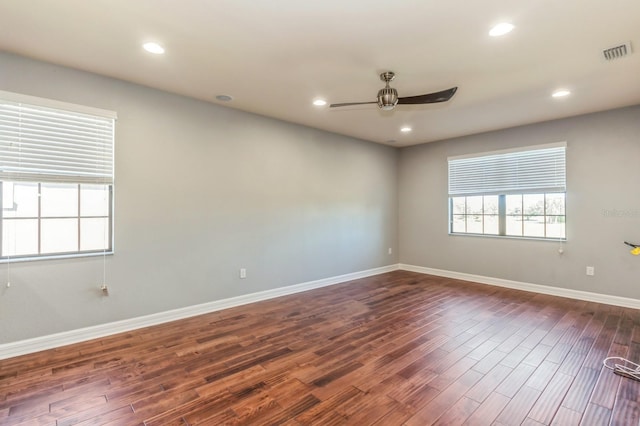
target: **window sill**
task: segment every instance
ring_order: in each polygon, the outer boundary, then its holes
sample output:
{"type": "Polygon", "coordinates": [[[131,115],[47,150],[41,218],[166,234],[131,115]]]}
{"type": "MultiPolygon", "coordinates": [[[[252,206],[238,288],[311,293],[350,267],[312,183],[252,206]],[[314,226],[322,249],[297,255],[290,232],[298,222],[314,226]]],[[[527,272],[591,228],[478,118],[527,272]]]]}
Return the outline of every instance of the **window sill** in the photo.
{"type": "Polygon", "coordinates": [[[486,234],[462,233],[455,233],[449,232],[447,235],[457,237],[484,237],[496,239],[515,240],[528,240],[550,242],[566,242],[568,238],[549,238],[537,237],[515,236],[496,235],[486,234]]]}
{"type": "Polygon", "coordinates": [[[31,257],[27,256],[23,257],[9,257],[0,259],[0,264],[5,263],[29,262],[36,261],[68,259],[78,258],[93,257],[111,256],[115,253],[112,251],[101,251],[99,252],[71,253],[65,254],[58,254],[46,255],[31,257]]]}

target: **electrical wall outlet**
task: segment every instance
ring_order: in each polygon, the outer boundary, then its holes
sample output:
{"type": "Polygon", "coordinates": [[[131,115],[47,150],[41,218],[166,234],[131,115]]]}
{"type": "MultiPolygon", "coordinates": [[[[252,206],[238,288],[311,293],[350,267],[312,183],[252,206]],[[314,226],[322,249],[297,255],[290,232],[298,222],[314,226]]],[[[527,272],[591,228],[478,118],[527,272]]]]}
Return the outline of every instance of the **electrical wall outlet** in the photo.
{"type": "Polygon", "coordinates": [[[391,247],[389,248],[388,249],[388,253],[390,256],[393,252],[393,251],[391,247]]]}
{"type": "Polygon", "coordinates": [[[592,266],[587,266],[586,269],[586,275],[589,276],[594,276],[595,274],[595,268],[592,266]]]}
{"type": "Polygon", "coordinates": [[[239,276],[241,279],[245,279],[247,277],[247,273],[246,268],[240,268],[239,272],[239,276]]]}

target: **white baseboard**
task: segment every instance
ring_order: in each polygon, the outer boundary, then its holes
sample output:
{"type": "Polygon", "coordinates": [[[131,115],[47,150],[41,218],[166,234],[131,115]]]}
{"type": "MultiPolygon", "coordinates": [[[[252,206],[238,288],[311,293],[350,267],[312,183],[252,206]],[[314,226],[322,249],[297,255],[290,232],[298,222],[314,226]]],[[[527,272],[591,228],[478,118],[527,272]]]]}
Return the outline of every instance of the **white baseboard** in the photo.
{"type": "Polygon", "coordinates": [[[497,286],[526,291],[562,297],[606,304],[636,309],[640,309],[640,300],[635,299],[563,288],[515,281],[470,274],[430,268],[404,264],[400,264],[398,269],[432,275],[497,286]]]}
{"type": "Polygon", "coordinates": [[[398,269],[398,264],[391,265],[303,283],[225,299],[130,319],[78,329],[24,340],[0,345],[0,360],[80,342],[141,328],[208,313],[238,306],[323,287],[393,271],[398,269]]]}

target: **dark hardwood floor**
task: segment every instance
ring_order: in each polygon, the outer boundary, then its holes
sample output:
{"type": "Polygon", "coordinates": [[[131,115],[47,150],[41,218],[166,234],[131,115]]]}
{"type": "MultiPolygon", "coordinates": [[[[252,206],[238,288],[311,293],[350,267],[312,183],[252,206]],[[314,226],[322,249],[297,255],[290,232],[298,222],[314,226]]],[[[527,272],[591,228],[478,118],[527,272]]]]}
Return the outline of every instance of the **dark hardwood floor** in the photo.
{"type": "Polygon", "coordinates": [[[0,361],[0,425],[220,425],[224,424],[275,425],[428,425],[432,424],[507,425],[637,425],[640,418],[640,382],[619,376],[601,366],[603,358],[614,355],[640,361],[640,311],[465,282],[401,271],[377,276],[25,356],[0,361]]]}

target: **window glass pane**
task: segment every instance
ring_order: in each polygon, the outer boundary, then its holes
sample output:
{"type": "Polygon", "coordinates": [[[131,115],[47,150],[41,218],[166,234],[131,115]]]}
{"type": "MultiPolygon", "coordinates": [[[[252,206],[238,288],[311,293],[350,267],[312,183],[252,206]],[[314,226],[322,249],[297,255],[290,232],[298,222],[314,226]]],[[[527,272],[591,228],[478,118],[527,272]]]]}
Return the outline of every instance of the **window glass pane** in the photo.
{"type": "Polygon", "coordinates": [[[38,254],[38,223],[37,219],[6,219],[2,221],[3,228],[2,231],[2,252],[3,256],[10,256],[38,254]]]}
{"type": "Polygon", "coordinates": [[[41,186],[41,213],[42,217],[66,217],[78,215],[78,184],[61,184],[43,183],[41,186]]]}
{"type": "Polygon", "coordinates": [[[451,197],[451,232],[458,233],[493,235],[503,235],[517,237],[548,238],[566,238],[565,231],[565,193],[551,193],[547,194],[526,194],[492,195],[465,197],[451,197]],[[506,215],[501,216],[500,208],[504,199],[506,215]],[[504,234],[501,234],[501,230],[504,225],[504,234]]]}
{"type": "Polygon", "coordinates": [[[499,211],[498,202],[499,197],[496,195],[492,196],[484,196],[484,214],[498,215],[499,211]]]}
{"type": "Polygon", "coordinates": [[[546,228],[546,236],[549,238],[565,238],[565,216],[547,216],[546,221],[547,219],[546,228]]]}
{"type": "Polygon", "coordinates": [[[484,234],[498,235],[499,233],[499,219],[498,215],[485,215],[484,218],[484,234]]]}
{"type": "Polygon", "coordinates": [[[467,214],[483,214],[483,196],[473,196],[471,197],[466,197],[467,202],[466,211],[467,214]]]}
{"type": "Polygon", "coordinates": [[[483,226],[482,215],[467,215],[466,220],[467,232],[470,233],[482,234],[483,230],[483,226]]]}
{"type": "Polygon", "coordinates": [[[464,214],[465,212],[465,197],[452,197],[452,213],[455,214],[464,214]]]}
{"type": "Polygon", "coordinates": [[[526,216],[523,222],[524,226],[524,236],[533,237],[545,237],[545,227],[544,216],[526,216]]]}
{"type": "Polygon", "coordinates": [[[522,236],[522,216],[515,216],[506,216],[506,235],[513,236],[522,236]]]}
{"type": "Polygon", "coordinates": [[[466,229],[465,226],[465,215],[453,215],[452,228],[452,232],[456,233],[454,232],[464,233],[466,229]]]}
{"type": "Polygon", "coordinates": [[[81,219],[80,249],[81,251],[90,250],[101,250],[108,249],[109,237],[108,239],[109,231],[109,227],[108,218],[91,218],[87,219],[81,219]]]}
{"type": "Polygon", "coordinates": [[[518,194],[519,195],[506,195],[506,215],[518,215],[522,214],[522,195],[518,194]]]}
{"type": "Polygon", "coordinates": [[[82,184],[80,191],[80,216],[109,216],[109,191],[107,185],[96,185],[82,184]]]}
{"type": "Polygon", "coordinates": [[[546,195],[546,215],[565,215],[565,193],[551,193],[546,195]]]}
{"type": "Polygon", "coordinates": [[[14,182],[2,182],[2,203],[4,212],[8,212],[12,211],[15,207],[14,182]]]}
{"type": "Polygon", "coordinates": [[[78,219],[41,219],[41,253],[58,253],[78,251],[78,219]]]}
{"type": "Polygon", "coordinates": [[[38,187],[37,183],[9,182],[2,182],[3,200],[3,217],[32,217],[34,218],[38,216],[38,187]]]}
{"type": "Polygon", "coordinates": [[[544,215],[544,201],[545,199],[544,194],[523,194],[523,208],[525,216],[534,215],[544,215]]]}
{"type": "Polygon", "coordinates": [[[82,251],[110,249],[110,235],[111,212],[109,208],[111,195],[110,185],[88,184],[79,184],[16,182],[1,182],[3,208],[2,226],[1,256],[37,256],[56,253],[71,253],[82,251]],[[99,217],[86,217],[81,221],[80,246],[78,239],[78,212],[79,202],[82,213],[86,216],[101,216],[99,217]],[[40,224],[38,220],[39,209],[41,214],[40,224]]]}

